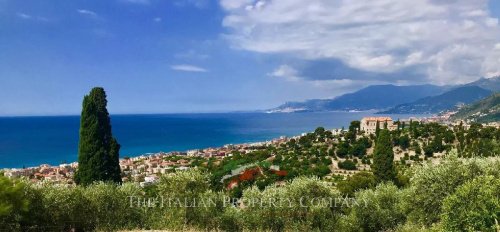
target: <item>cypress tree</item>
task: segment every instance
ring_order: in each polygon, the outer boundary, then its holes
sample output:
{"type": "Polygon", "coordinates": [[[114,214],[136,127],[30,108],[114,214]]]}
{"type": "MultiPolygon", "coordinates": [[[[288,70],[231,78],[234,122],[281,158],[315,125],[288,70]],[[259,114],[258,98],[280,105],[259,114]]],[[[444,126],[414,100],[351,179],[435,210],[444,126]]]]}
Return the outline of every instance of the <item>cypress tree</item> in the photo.
{"type": "Polygon", "coordinates": [[[84,97],[82,108],[79,137],[79,145],[78,156],[79,166],[75,176],[75,181],[77,184],[88,185],[95,181],[108,181],[120,183],[121,181],[119,161],[119,152],[120,146],[117,141],[112,135],[109,113],[106,108],[107,105],[106,94],[103,88],[97,87],[92,89],[90,93],[84,97]]]}
{"type": "Polygon", "coordinates": [[[380,136],[379,135],[380,129],[380,124],[378,120],[377,119],[375,133],[376,137],[380,136]]]}
{"type": "Polygon", "coordinates": [[[379,135],[377,138],[376,144],[374,150],[374,155],[372,167],[373,172],[379,182],[390,181],[394,180],[396,176],[396,172],[393,164],[394,156],[390,135],[388,130],[380,130],[379,135]]]}

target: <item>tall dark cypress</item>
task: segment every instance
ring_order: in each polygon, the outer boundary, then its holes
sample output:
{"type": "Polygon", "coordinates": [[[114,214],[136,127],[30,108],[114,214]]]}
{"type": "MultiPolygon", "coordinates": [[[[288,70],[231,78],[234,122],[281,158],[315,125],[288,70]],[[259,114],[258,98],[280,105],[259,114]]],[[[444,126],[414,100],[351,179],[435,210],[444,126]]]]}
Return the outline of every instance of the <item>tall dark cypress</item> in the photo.
{"type": "Polygon", "coordinates": [[[75,183],[83,185],[88,185],[95,181],[110,181],[120,183],[121,181],[119,161],[119,152],[120,146],[117,141],[112,135],[109,114],[106,107],[107,105],[106,94],[103,88],[99,87],[94,87],[89,94],[84,97],[81,116],[79,146],[78,156],[79,166],[75,176],[75,183]]]}
{"type": "Polygon", "coordinates": [[[388,130],[384,129],[385,130],[380,130],[379,135],[377,138],[376,143],[374,150],[373,159],[372,170],[378,181],[382,182],[387,181],[391,181],[395,180],[396,174],[395,168],[393,163],[394,157],[393,148],[389,132],[388,130]]]}

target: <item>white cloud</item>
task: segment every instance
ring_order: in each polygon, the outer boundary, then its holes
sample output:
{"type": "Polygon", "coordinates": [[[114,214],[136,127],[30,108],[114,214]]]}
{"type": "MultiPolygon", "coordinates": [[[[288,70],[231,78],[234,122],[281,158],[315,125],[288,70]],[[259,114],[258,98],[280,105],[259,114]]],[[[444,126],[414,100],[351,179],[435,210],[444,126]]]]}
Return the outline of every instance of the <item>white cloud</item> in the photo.
{"type": "Polygon", "coordinates": [[[27,20],[34,20],[42,22],[47,22],[51,21],[47,18],[42,16],[36,16],[20,12],[19,12],[15,14],[17,15],[16,16],[22,19],[27,20]]]}
{"type": "Polygon", "coordinates": [[[219,0],[226,13],[223,24],[229,31],[225,36],[230,42],[233,48],[268,54],[279,54],[309,61],[324,59],[337,59],[352,68],[364,71],[390,74],[403,70],[418,70],[424,78],[428,78],[431,82],[443,84],[466,82],[491,73],[500,72],[500,65],[493,63],[500,58],[499,52],[493,52],[496,44],[500,42],[500,30],[497,19],[489,15],[488,0],[416,0],[412,1],[390,0],[351,1],[311,0],[305,2],[301,0],[248,0],[219,0]]]}
{"type": "Polygon", "coordinates": [[[16,14],[19,18],[26,19],[31,19],[32,17],[33,16],[23,13],[18,13],[16,14]]]}
{"type": "Polygon", "coordinates": [[[98,14],[93,11],[85,9],[78,9],[77,12],[83,15],[89,16],[92,17],[98,17],[98,14]]]}
{"type": "Polygon", "coordinates": [[[285,80],[292,81],[297,81],[301,79],[302,78],[298,76],[298,71],[296,70],[292,67],[288,65],[282,65],[280,66],[272,72],[267,75],[280,78],[284,78],[285,80]]]}
{"type": "Polygon", "coordinates": [[[161,17],[157,17],[153,19],[155,22],[161,22],[162,20],[162,18],[161,17]]]}
{"type": "Polygon", "coordinates": [[[177,65],[173,65],[169,67],[173,70],[179,71],[192,72],[208,72],[208,70],[204,68],[192,65],[184,64],[181,64],[177,65]]]}
{"type": "Polygon", "coordinates": [[[233,9],[237,9],[243,6],[245,6],[253,2],[253,0],[221,0],[220,3],[221,6],[225,9],[231,10],[233,9]]]}

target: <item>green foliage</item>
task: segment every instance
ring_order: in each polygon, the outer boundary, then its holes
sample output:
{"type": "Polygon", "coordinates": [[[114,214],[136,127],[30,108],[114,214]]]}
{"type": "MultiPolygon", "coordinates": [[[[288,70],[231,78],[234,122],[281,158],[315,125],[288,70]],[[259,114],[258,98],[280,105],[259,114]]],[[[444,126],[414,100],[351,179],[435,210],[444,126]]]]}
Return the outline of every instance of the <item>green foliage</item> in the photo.
{"type": "Polygon", "coordinates": [[[424,153],[424,155],[427,157],[432,157],[434,153],[434,150],[432,145],[426,145],[423,147],[424,153]]]}
{"type": "Polygon", "coordinates": [[[338,167],[342,169],[351,170],[355,170],[357,169],[356,164],[357,163],[355,163],[351,160],[346,160],[342,162],[340,162],[338,163],[338,167]]]}
{"type": "Polygon", "coordinates": [[[79,166],[75,176],[76,183],[84,185],[88,185],[96,181],[110,181],[120,183],[121,181],[119,161],[119,152],[120,146],[116,140],[112,135],[109,114],[106,108],[107,102],[105,92],[103,88],[96,87],[92,89],[90,93],[84,97],[80,126],[80,135],[78,155],[79,166]]]}
{"type": "Polygon", "coordinates": [[[242,218],[243,227],[247,230],[274,231],[294,231],[300,228],[301,230],[308,231],[316,230],[323,231],[333,231],[340,211],[339,207],[332,206],[327,202],[320,203],[317,199],[334,199],[339,197],[339,193],[329,186],[329,184],[316,178],[298,177],[283,187],[271,186],[262,191],[255,188],[251,188],[244,191],[242,201],[245,205],[240,214],[242,218]]]}
{"type": "Polygon", "coordinates": [[[341,158],[343,158],[347,156],[349,152],[350,148],[349,143],[345,142],[340,142],[336,151],[336,155],[341,158]]]}
{"type": "MultiPolygon", "coordinates": [[[[442,207],[441,206],[444,199],[449,195],[454,193],[457,188],[466,182],[480,175],[492,175],[498,178],[500,177],[500,161],[496,160],[480,160],[474,159],[462,161],[458,159],[453,155],[443,160],[440,165],[426,164],[420,167],[414,167],[409,188],[405,189],[407,198],[405,201],[405,207],[409,218],[413,223],[429,226],[439,221],[442,207]]],[[[463,202],[465,205],[469,202],[463,202]]]]}
{"type": "Polygon", "coordinates": [[[100,231],[115,231],[121,229],[132,229],[140,227],[143,223],[143,219],[144,217],[142,209],[137,207],[131,207],[130,200],[130,196],[142,196],[143,192],[139,187],[134,184],[128,183],[122,185],[110,184],[99,182],[84,189],[84,202],[88,202],[90,206],[90,213],[95,219],[96,229],[100,231]]]}
{"type": "Polygon", "coordinates": [[[476,102],[461,109],[455,114],[452,117],[453,120],[462,119],[473,119],[478,122],[494,122],[500,120],[500,93],[496,93],[486,98],[476,102]]]}
{"type": "Polygon", "coordinates": [[[394,228],[399,224],[405,221],[405,217],[404,213],[400,207],[400,204],[403,198],[401,192],[392,183],[384,184],[379,185],[373,190],[370,189],[361,191],[356,194],[356,200],[358,204],[354,204],[349,213],[346,217],[342,218],[341,227],[341,231],[385,231],[394,228]]]}
{"type": "Polygon", "coordinates": [[[431,146],[433,151],[436,152],[442,152],[444,150],[443,141],[443,140],[440,134],[436,134],[438,135],[435,135],[433,140],[431,144],[429,145],[431,146]]]}
{"type": "Polygon", "coordinates": [[[339,182],[337,185],[338,190],[344,195],[346,195],[350,197],[353,197],[355,193],[356,192],[363,189],[368,189],[373,188],[376,186],[377,182],[375,176],[370,172],[359,172],[350,177],[349,177],[345,180],[339,182]]]}
{"type": "Polygon", "coordinates": [[[398,143],[400,147],[404,150],[407,150],[410,146],[410,138],[406,135],[399,137],[399,139],[398,143]]]}
{"type": "Polygon", "coordinates": [[[351,131],[355,132],[360,131],[361,127],[360,128],[361,122],[358,120],[353,121],[351,122],[349,127],[349,131],[351,131]]]}
{"type": "Polygon", "coordinates": [[[356,136],[358,132],[359,130],[360,132],[360,121],[352,121],[349,126],[348,132],[347,132],[346,136],[345,136],[347,140],[351,142],[355,142],[356,140],[356,136]]]}
{"type": "Polygon", "coordinates": [[[367,149],[363,143],[361,143],[357,142],[356,144],[355,142],[351,148],[351,149],[350,153],[355,156],[358,157],[362,157],[366,155],[366,151],[367,149]]]}
{"type": "Polygon", "coordinates": [[[411,223],[406,223],[400,225],[394,229],[389,231],[398,232],[420,232],[443,231],[439,229],[436,230],[434,229],[429,229],[422,225],[415,224],[411,223]]]}
{"type": "Polygon", "coordinates": [[[374,156],[372,168],[374,173],[376,177],[379,182],[388,181],[393,181],[396,176],[396,171],[393,164],[394,156],[390,135],[387,130],[381,130],[376,142],[373,156],[374,156]]]}
{"type": "Polygon", "coordinates": [[[496,228],[500,215],[500,179],[497,177],[489,175],[490,176],[480,176],[472,180],[457,188],[454,194],[445,198],[443,202],[443,212],[442,219],[443,227],[448,231],[495,231],[499,228],[496,228]]]}
{"type": "Polygon", "coordinates": [[[154,216],[147,218],[147,223],[151,228],[156,229],[168,228],[176,230],[182,230],[188,228],[197,228],[214,229],[217,225],[217,221],[223,212],[223,206],[226,196],[222,193],[210,191],[210,179],[208,174],[197,170],[186,171],[163,175],[158,184],[158,193],[165,203],[165,207],[158,207],[150,209],[147,213],[154,216]]]}
{"type": "Polygon", "coordinates": [[[380,124],[378,120],[377,120],[376,124],[375,135],[378,139],[380,132],[380,124]]]}
{"type": "Polygon", "coordinates": [[[345,180],[332,179],[338,182],[335,188],[330,182],[314,177],[301,176],[288,181],[283,185],[266,184],[262,187],[252,186],[242,190],[242,198],[235,205],[228,197],[230,192],[215,192],[211,189],[209,173],[193,169],[183,172],[176,172],[163,175],[154,187],[141,188],[134,184],[117,184],[100,182],[85,186],[62,186],[49,184],[37,185],[13,181],[0,177],[0,203],[2,210],[0,217],[0,229],[9,231],[110,231],[144,229],[151,230],[263,231],[472,231],[495,231],[495,219],[499,218],[500,162],[497,158],[458,159],[455,155],[451,155],[438,164],[426,163],[399,170],[398,180],[403,179],[408,183],[400,185],[400,189],[390,182],[377,185],[376,176],[369,172],[360,172],[345,180]],[[355,199],[339,198],[342,193],[355,199]],[[194,202],[198,203],[197,207],[185,207],[194,202]],[[165,207],[158,207],[159,202],[164,202],[165,207]],[[147,204],[152,199],[154,208],[147,204]],[[199,202],[209,203],[204,207],[199,202]]]}
{"type": "Polygon", "coordinates": [[[17,224],[15,219],[27,212],[28,208],[30,202],[26,199],[24,191],[24,184],[18,181],[12,181],[0,174],[0,231],[6,230],[12,230],[19,227],[18,222],[17,224]]]}
{"type": "Polygon", "coordinates": [[[5,225],[16,225],[9,227],[8,231],[68,231],[72,230],[81,231],[91,231],[95,230],[104,231],[113,231],[119,229],[130,229],[142,227],[144,215],[140,208],[136,208],[130,207],[129,196],[134,195],[138,195],[141,191],[137,186],[130,184],[118,185],[110,183],[104,183],[100,182],[83,187],[81,186],[60,186],[48,184],[41,185],[23,184],[22,194],[18,196],[29,202],[28,208],[23,208],[24,212],[20,213],[9,222],[0,224],[5,225]]]}

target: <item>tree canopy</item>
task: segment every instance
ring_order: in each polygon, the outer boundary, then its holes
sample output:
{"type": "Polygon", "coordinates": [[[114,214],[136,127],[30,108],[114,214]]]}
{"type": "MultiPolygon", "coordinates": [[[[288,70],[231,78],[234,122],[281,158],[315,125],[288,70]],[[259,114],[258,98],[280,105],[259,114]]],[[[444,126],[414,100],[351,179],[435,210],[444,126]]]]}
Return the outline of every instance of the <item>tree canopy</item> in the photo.
{"type": "Polygon", "coordinates": [[[389,132],[389,131],[384,129],[380,131],[379,135],[376,141],[374,153],[374,159],[372,168],[375,175],[378,181],[393,181],[396,175],[395,170],[394,164],[393,166],[394,154],[392,148],[393,147],[389,132]]]}
{"type": "Polygon", "coordinates": [[[112,135],[111,125],[108,111],[106,107],[107,105],[106,94],[103,88],[97,87],[92,89],[90,93],[84,97],[81,116],[79,146],[78,156],[79,166],[75,176],[75,181],[77,184],[88,185],[95,181],[104,181],[121,182],[119,159],[119,152],[120,146],[117,141],[112,135]]]}

